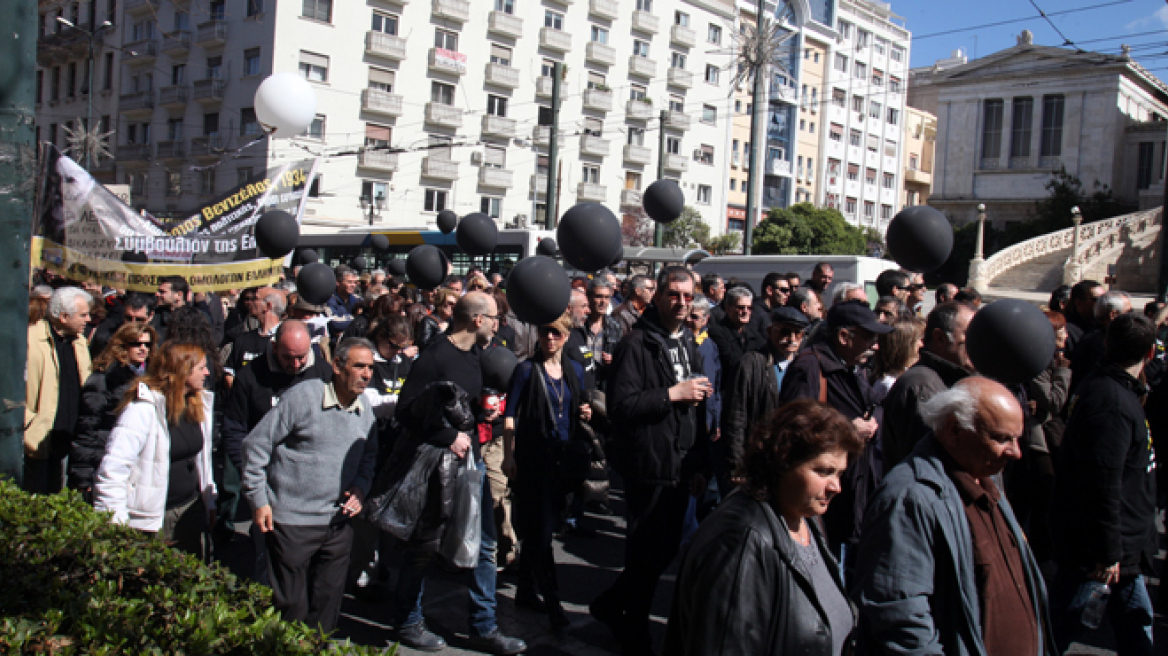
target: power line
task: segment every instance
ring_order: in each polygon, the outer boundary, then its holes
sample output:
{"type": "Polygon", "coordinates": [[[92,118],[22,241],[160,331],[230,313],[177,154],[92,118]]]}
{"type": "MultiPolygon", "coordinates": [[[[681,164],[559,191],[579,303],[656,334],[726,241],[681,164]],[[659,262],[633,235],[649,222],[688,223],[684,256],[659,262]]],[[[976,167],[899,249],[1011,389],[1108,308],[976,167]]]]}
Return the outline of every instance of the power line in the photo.
{"type": "Polygon", "coordinates": [[[1050,18],[1047,13],[1042,10],[1037,4],[1035,0],[1029,0],[1030,3],[1039,14],[1064,41],[1063,45],[1069,45],[1078,48],[1054,23],[1050,18]]]}
{"type": "Polygon", "coordinates": [[[991,27],[1030,21],[1043,17],[1057,16],[1082,12],[1100,8],[1130,3],[1134,0],[1115,0],[1110,2],[1056,12],[1044,13],[1040,16],[1034,16],[1012,19],[948,30],[921,35],[916,35],[912,38],[917,41],[924,39],[951,34],[976,30],[991,27]]]}

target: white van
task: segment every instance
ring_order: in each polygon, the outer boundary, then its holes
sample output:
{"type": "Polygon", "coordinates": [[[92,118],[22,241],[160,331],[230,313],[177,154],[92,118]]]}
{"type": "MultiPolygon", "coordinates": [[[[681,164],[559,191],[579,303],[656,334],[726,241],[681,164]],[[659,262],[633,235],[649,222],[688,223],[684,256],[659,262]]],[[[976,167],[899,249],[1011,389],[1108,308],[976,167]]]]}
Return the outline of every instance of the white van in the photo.
{"type": "MultiPolygon", "coordinates": [[[[735,278],[750,285],[756,295],[760,292],[763,278],[770,272],[784,273],[791,272],[798,273],[802,281],[810,279],[815,265],[820,262],[828,262],[834,269],[833,284],[846,281],[862,284],[871,303],[876,302],[875,279],[883,270],[900,268],[894,261],[862,256],[816,255],[753,255],[749,256],[713,256],[705,258],[693,266],[693,270],[702,274],[716,272],[726,280],[735,278]]],[[[822,300],[830,306],[830,287],[828,297],[822,300]]]]}

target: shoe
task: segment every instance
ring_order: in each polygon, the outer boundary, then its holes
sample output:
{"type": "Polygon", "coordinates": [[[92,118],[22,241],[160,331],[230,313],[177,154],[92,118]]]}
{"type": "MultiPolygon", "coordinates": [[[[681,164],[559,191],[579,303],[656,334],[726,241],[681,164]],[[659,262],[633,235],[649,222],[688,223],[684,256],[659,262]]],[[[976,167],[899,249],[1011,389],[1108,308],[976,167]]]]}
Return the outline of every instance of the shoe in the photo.
{"type": "Polygon", "coordinates": [[[571,623],[560,604],[549,605],[548,612],[549,622],[551,630],[557,635],[561,635],[570,627],[571,623]]]}
{"type": "Polygon", "coordinates": [[[397,632],[399,641],[408,647],[423,651],[440,651],[446,647],[446,642],[442,637],[428,630],[423,621],[416,624],[399,628],[397,632]]]}
{"type": "Polygon", "coordinates": [[[498,655],[511,655],[523,653],[528,647],[523,640],[503,635],[500,630],[497,628],[485,636],[471,636],[469,642],[470,648],[476,651],[498,655]]]}
{"type": "Polygon", "coordinates": [[[589,612],[596,620],[607,626],[614,636],[620,641],[624,635],[625,623],[625,615],[623,609],[609,603],[604,598],[604,594],[592,602],[589,606],[589,612]]]}
{"type": "Polygon", "coordinates": [[[530,610],[540,613],[544,613],[548,610],[546,605],[539,595],[529,588],[524,587],[517,590],[515,600],[515,605],[520,608],[524,608],[530,610]]]}

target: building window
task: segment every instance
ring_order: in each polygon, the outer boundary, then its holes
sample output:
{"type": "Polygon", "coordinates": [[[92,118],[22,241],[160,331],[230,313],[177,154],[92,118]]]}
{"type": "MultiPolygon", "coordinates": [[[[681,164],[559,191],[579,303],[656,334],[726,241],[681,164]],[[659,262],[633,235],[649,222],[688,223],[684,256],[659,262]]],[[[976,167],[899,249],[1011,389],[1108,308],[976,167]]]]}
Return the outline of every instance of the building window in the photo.
{"type": "Polygon", "coordinates": [[[686,27],[690,26],[690,18],[689,14],[679,11],[675,11],[675,24],[686,27]]]}
{"type": "Polygon", "coordinates": [[[1040,150],[1040,157],[1056,157],[1061,156],[1061,150],[1065,100],[1063,95],[1043,96],[1043,109],[1042,130],[1040,150]]]}
{"type": "Polygon", "coordinates": [[[857,32],[856,48],[867,48],[869,44],[871,33],[863,29],[858,29],[857,32]]]}
{"type": "Polygon", "coordinates": [[[458,33],[436,27],[435,32],[434,47],[449,50],[454,52],[458,52],[458,33]]]}
{"type": "Polygon", "coordinates": [[[246,0],[246,17],[256,17],[263,13],[263,0],[246,0]]]}
{"type": "Polygon", "coordinates": [[[252,48],[244,51],[243,75],[247,76],[260,74],[260,48],[252,48]]]}
{"type": "Polygon", "coordinates": [[[609,31],[603,27],[592,25],[591,28],[591,41],[602,44],[608,44],[609,31]]]}
{"type": "Polygon", "coordinates": [[[631,126],[627,128],[627,145],[643,146],[644,144],[645,128],[633,127],[631,126]]]}
{"type": "Polygon", "coordinates": [[[806,120],[804,119],[800,119],[799,126],[799,130],[800,132],[805,131],[806,127],[806,120]]]}
{"type": "Polygon", "coordinates": [[[496,197],[489,197],[485,196],[481,197],[480,210],[482,213],[493,219],[497,219],[501,217],[501,211],[503,199],[496,197]]]}
{"type": "Polygon", "coordinates": [[[722,37],[722,29],[720,26],[713,24],[709,24],[708,27],[707,39],[709,43],[719,45],[722,37]]]}
{"type": "Polygon", "coordinates": [[[883,187],[886,189],[893,189],[894,187],[895,176],[891,173],[883,173],[883,187]]]}
{"type": "Polygon", "coordinates": [[[842,142],[843,130],[843,126],[838,124],[832,123],[829,128],[829,138],[833,141],[838,142],[842,142]]]}
{"type": "Polygon", "coordinates": [[[326,119],[324,115],[316,115],[311,123],[302,135],[314,139],[323,140],[325,136],[325,127],[326,119]]]}
{"type": "Polygon", "coordinates": [[[865,98],[862,96],[854,95],[852,99],[852,109],[859,114],[863,114],[865,103],[865,98]]]}
{"type": "Polygon", "coordinates": [[[864,201],[864,217],[869,220],[874,218],[875,210],[875,203],[871,201],[864,201]]]}
{"type": "Polygon", "coordinates": [[[237,186],[245,185],[251,181],[253,172],[253,167],[241,167],[236,170],[236,178],[237,186]]]}
{"type": "Polygon", "coordinates": [[[719,84],[720,70],[716,65],[707,64],[705,71],[705,82],[716,85],[719,84]]]}
{"type": "Polygon", "coordinates": [[[648,13],[652,13],[652,0],[636,0],[636,10],[643,11],[648,13]]]}
{"type": "Polygon", "coordinates": [[[904,52],[902,48],[894,46],[891,50],[890,57],[895,62],[903,62],[904,52]]]}
{"type": "Polygon", "coordinates": [[[875,101],[871,101],[869,108],[869,118],[881,119],[882,107],[881,103],[875,101]]]}
{"type": "Polygon", "coordinates": [[[676,52],[671,52],[671,67],[684,70],[686,67],[686,56],[684,53],[676,52]]]}
{"type": "Polygon", "coordinates": [[[114,74],[114,57],[113,53],[106,53],[104,57],[105,63],[104,69],[105,71],[102,88],[107,91],[112,90],[114,74]]]}
{"type": "Polygon", "coordinates": [[[716,123],[717,110],[715,106],[711,105],[703,105],[701,121],[712,125],[716,123]]]}
{"type": "Polygon", "coordinates": [[[837,88],[833,88],[832,97],[832,103],[839,108],[846,108],[847,96],[846,91],[837,88]]]}
{"type": "Polygon", "coordinates": [[[884,79],[883,72],[877,70],[873,70],[872,84],[877,87],[884,87],[884,79]]]}
{"type": "Polygon", "coordinates": [[[183,137],[183,119],[179,118],[173,118],[167,120],[167,141],[180,141],[183,137]]]}
{"type": "Polygon", "coordinates": [[[1141,190],[1149,188],[1152,182],[1152,178],[1155,144],[1152,142],[1139,142],[1138,147],[1137,174],[1137,189],[1141,190]]]}
{"type": "Polygon", "coordinates": [[[678,137],[666,136],[666,152],[669,154],[678,155],[681,151],[681,139],[678,137]]]}
{"type": "Polygon", "coordinates": [[[1029,157],[1033,120],[1033,98],[1027,97],[1018,97],[1013,99],[1013,111],[1011,131],[1011,138],[1010,157],[1029,157]]]}
{"type": "Polygon", "coordinates": [[[881,206],[881,214],[880,218],[883,220],[890,220],[892,217],[892,206],[885,204],[881,206]]]}
{"type": "Polygon", "coordinates": [[[879,138],[875,135],[867,135],[867,150],[871,152],[878,152],[879,138]]]}
{"type": "Polygon", "coordinates": [[[392,130],[390,127],[373,124],[366,124],[365,129],[365,136],[364,143],[365,147],[378,147],[382,148],[386,147],[390,144],[392,136],[392,130]]]}
{"type": "Polygon", "coordinates": [[[437,103],[450,106],[453,106],[454,100],[455,89],[454,85],[447,84],[435,81],[432,81],[431,101],[437,103]]]}
{"type": "Polygon", "coordinates": [[[325,22],[331,22],[332,4],[332,0],[303,0],[302,9],[302,16],[308,18],[325,22]]]}
{"type": "Polygon", "coordinates": [[[210,19],[214,21],[222,21],[226,19],[225,0],[212,0],[209,7],[210,11],[210,19]]]}
{"type": "Polygon", "coordinates": [[[836,71],[843,73],[847,73],[848,69],[848,57],[837,53],[835,57],[834,67],[836,71]]]}
{"type": "Polygon", "coordinates": [[[258,122],[254,109],[249,107],[240,110],[240,136],[255,136],[261,134],[261,128],[258,122]]]}
{"type": "Polygon", "coordinates": [[[557,30],[562,30],[563,26],[564,14],[550,10],[545,10],[545,17],[544,26],[557,30]]]}
{"type": "Polygon", "coordinates": [[[737,180],[733,178],[731,178],[729,182],[729,190],[732,191],[736,191],[737,180]]]}
{"type": "Polygon", "coordinates": [[[865,63],[856,61],[854,69],[854,77],[861,80],[867,80],[867,66],[865,63]]]}
{"type": "Polygon", "coordinates": [[[129,185],[131,189],[131,194],[135,197],[140,197],[146,194],[148,189],[148,176],[147,172],[142,172],[138,173],[127,173],[129,185]]]}
{"type": "Polygon", "coordinates": [[[206,79],[221,79],[222,71],[222,55],[218,56],[208,57],[206,60],[206,79]]]}
{"type": "Polygon", "coordinates": [[[872,168],[867,168],[865,172],[865,180],[866,184],[875,185],[877,180],[877,173],[876,169],[872,168]]]}
{"type": "Polygon", "coordinates": [[[505,97],[488,94],[487,113],[494,116],[505,117],[507,116],[507,98],[505,97]]]}
{"type": "Polygon", "coordinates": [[[897,150],[897,143],[891,140],[887,139],[885,141],[884,153],[886,157],[895,157],[897,150]]]}
{"type": "Polygon", "coordinates": [[[838,30],[840,34],[841,38],[846,40],[851,38],[851,31],[852,25],[846,21],[840,20],[838,23],[838,30]]]}
{"type": "Polygon", "coordinates": [[[66,93],[67,97],[71,98],[75,96],[75,92],[77,79],[77,65],[74,61],[68,64],[67,71],[67,80],[66,93]]]}
{"type": "Polygon", "coordinates": [[[328,77],[329,57],[305,51],[300,51],[299,71],[304,78],[312,82],[324,83],[328,81],[328,77]]]}
{"type": "Polygon", "coordinates": [[[209,169],[200,172],[200,194],[212,194],[215,190],[215,169],[209,169]]]}
{"type": "Polygon", "coordinates": [[[885,54],[888,41],[882,37],[876,37],[874,44],[874,49],[875,53],[881,55],[885,54]]]}
{"type": "Polygon", "coordinates": [[[582,182],[592,184],[599,184],[599,179],[600,167],[595,165],[587,164],[582,164],[582,182]]]}
{"type": "Polygon", "coordinates": [[[398,31],[398,17],[392,14],[372,12],[371,27],[372,31],[384,33],[390,35],[397,35],[398,31]]]}
{"type": "Polygon", "coordinates": [[[897,125],[899,118],[899,110],[895,108],[888,108],[887,115],[887,122],[892,125],[897,125]]]}
{"type": "Polygon", "coordinates": [[[514,14],[514,0],[495,0],[495,10],[508,14],[514,14]]]}
{"type": "Polygon", "coordinates": [[[1004,101],[1000,99],[984,100],[984,109],[982,143],[982,159],[998,159],[1001,155],[1001,147],[1003,124],[1004,101]]]}
{"type": "Polygon", "coordinates": [[[374,68],[370,68],[369,73],[368,88],[374,89],[388,93],[392,93],[395,85],[395,73],[392,71],[374,68]]]}
{"type": "Polygon", "coordinates": [[[636,56],[645,57],[649,57],[649,52],[650,42],[638,39],[634,39],[633,44],[633,54],[636,56]]]}
{"type": "Polygon", "coordinates": [[[447,196],[448,192],[444,190],[432,189],[425,189],[424,194],[424,211],[429,212],[439,212],[447,208],[447,196]]]}
{"type": "Polygon", "coordinates": [[[849,163],[848,166],[847,176],[847,180],[855,182],[859,180],[859,165],[849,163]]]}
{"type": "Polygon", "coordinates": [[[712,145],[702,144],[697,152],[695,152],[695,161],[704,164],[713,165],[714,161],[714,148],[712,145]]]}
{"type": "Polygon", "coordinates": [[[850,215],[854,215],[856,213],[857,205],[857,200],[854,198],[848,197],[845,202],[845,212],[850,215]]]}
{"type": "Polygon", "coordinates": [[[700,204],[710,204],[712,197],[712,187],[708,185],[699,185],[697,189],[696,202],[700,204]]]}
{"type": "Polygon", "coordinates": [[[492,43],[491,46],[490,63],[496,64],[509,67],[511,65],[512,49],[492,43]]]}
{"type": "Polygon", "coordinates": [[[860,130],[855,129],[851,129],[849,135],[849,145],[859,147],[862,145],[862,134],[860,130]]]}
{"type": "Polygon", "coordinates": [[[182,177],[181,173],[167,173],[166,195],[169,197],[177,197],[182,195],[182,177]]]}
{"type": "Polygon", "coordinates": [[[888,87],[890,92],[897,93],[901,91],[901,80],[894,76],[889,76],[889,83],[888,87]]]}

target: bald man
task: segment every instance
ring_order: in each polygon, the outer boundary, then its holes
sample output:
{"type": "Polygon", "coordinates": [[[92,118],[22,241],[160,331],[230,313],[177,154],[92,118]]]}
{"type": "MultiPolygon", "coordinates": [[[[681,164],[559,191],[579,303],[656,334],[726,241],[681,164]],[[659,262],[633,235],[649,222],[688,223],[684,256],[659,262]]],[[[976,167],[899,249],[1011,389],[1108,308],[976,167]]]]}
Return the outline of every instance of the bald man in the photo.
{"type": "Polygon", "coordinates": [[[858,638],[876,654],[928,653],[1036,656],[1056,653],[1041,572],[1008,502],[993,480],[1010,461],[1022,457],[1019,442],[1024,430],[1024,413],[1011,392],[994,380],[970,376],[921,405],[921,415],[930,430],[905,460],[888,473],[865,514],[853,595],[860,606],[858,638]]]}

